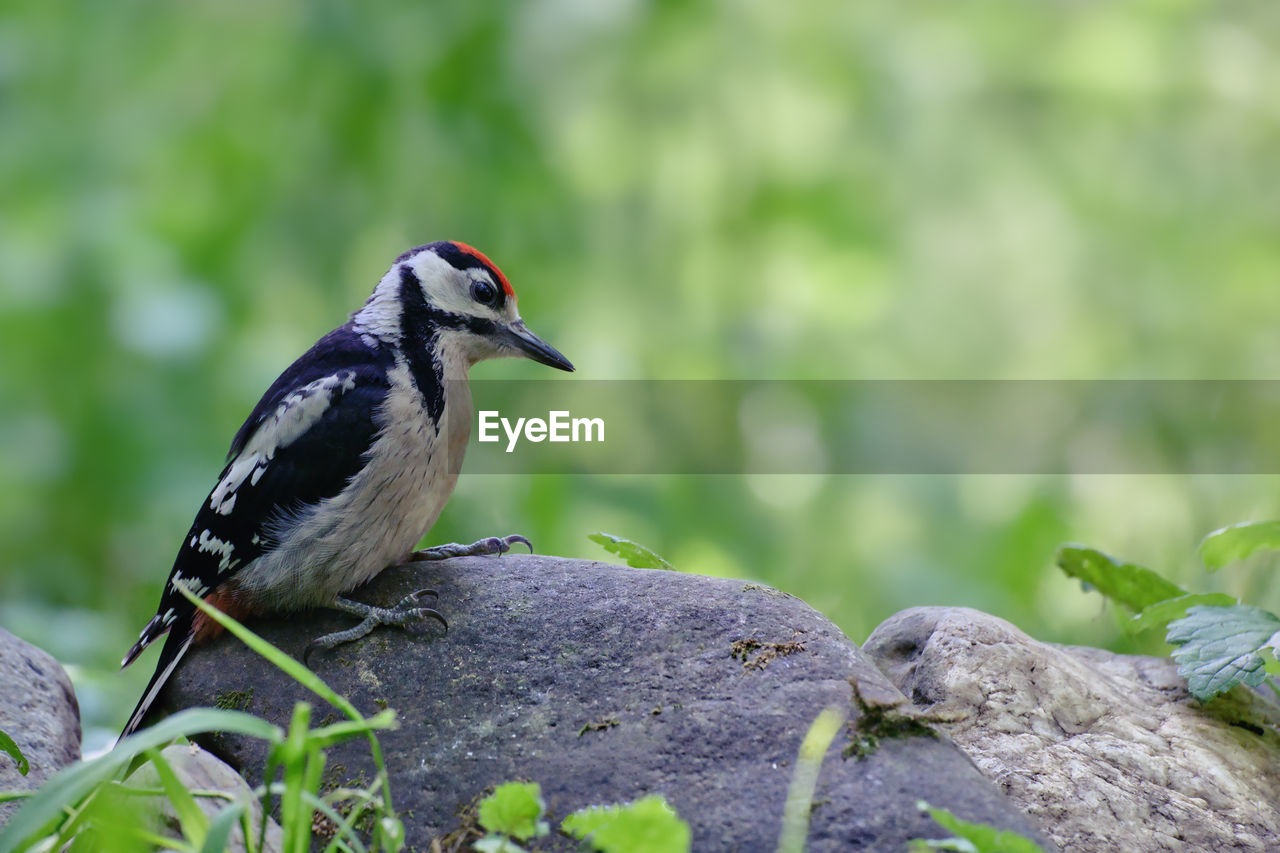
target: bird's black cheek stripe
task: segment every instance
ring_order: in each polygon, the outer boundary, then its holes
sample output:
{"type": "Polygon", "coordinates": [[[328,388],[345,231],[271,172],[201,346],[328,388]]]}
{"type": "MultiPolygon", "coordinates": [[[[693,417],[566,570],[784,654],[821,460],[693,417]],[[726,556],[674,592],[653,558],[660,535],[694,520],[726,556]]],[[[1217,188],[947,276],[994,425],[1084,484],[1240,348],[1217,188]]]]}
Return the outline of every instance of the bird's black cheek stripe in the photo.
{"type": "Polygon", "coordinates": [[[436,330],[440,324],[433,319],[433,315],[443,313],[431,307],[427,302],[418,278],[408,266],[401,266],[401,330],[404,337],[403,350],[412,379],[424,401],[430,418],[438,425],[444,409],[443,366],[433,357],[436,330]]]}
{"type": "Polygon", "coordinates": [[[496,330],[496,324],[492,321],[485,318],[467,316],[451,315],[458,316],[463,328],[479,336],[491,336],[496,330]]]}

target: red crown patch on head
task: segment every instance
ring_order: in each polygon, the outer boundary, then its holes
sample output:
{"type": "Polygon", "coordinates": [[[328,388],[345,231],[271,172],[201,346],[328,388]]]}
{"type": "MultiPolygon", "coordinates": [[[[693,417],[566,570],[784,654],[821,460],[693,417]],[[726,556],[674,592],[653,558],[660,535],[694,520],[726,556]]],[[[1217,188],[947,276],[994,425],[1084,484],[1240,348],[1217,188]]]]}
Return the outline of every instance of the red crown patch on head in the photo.
{"type": "Polygon", "coordinates": [[[470,245],[457,241],[450,241],[458,250],[477,259],[494,275],[508,297],[515,297],[513,289],[505,274],[483,253],[470,245]]]}

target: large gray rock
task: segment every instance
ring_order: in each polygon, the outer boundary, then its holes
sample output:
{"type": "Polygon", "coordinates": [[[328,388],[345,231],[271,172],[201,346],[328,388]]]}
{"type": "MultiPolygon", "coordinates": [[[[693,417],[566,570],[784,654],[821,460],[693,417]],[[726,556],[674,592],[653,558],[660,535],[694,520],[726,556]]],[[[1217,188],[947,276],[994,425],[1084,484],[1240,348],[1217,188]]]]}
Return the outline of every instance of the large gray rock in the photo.
{"type": "MultiPolygon", "coordinates": [[[[409,844],[421,849],[460,826],[459,812],[489,787],[516,778],[540,782],[554,822],[585,805],[627,801],[658,791],[691,823],[695,851],[774,850],[799,744],[813,718],[826,706],[839,706],[856,721],[833,742],[820,775],[809,842],[810,851],[901,850],[909,837],[946,835],[915,808],[921,798],[971,818],[1030,833],[1034,826],[999,794],[955,746],[892,711],[904,699],[831,622],[795,598],[755,584],[573,560],[509,555],[499,558],[468,558],[389,570],[358,595],[361,600],[390,605],[418,587],[436,588],[452,629],[413,636],[385,628],[358,642],[311,658],[314,670],[369,715],[388,705],[400,714],[401,728],[381,735],[396,805],[405,813],[409,844]],[[863,757],[843,757],[855,736],[868,746],[863,757]],[[872,713],[854,708],[853,683],[872,713]]],[[[231,703],[285,725],[295,702],[318,700],[236,641],[224,638],[185,661],[164,698],[164,709],[231,703]]],[[[257,622],[254,627],[277,646],[298,657],[314,635],[351,625],[343,616],[318,615],[257,622]]],[[[264,765],[264,745],[254,740],[222,735],[205,743],[257,783],[264,765]]],[[[332,785],[371,773],[367,743],[357,740],[334,748],[327,764],[332,785]]],[[[572,842],[553,836],[538,849],[574,849],[572,842]]]]}
{"type": "MultiPolygon", "coordinates": [[[[80,758],[81,733],[78,703],[68,676],[55,659],[47,653],[0,628],[0,729],[13,738],[31,765],[28,775],[22,776],[8,755],[0,751],[0,790],[34,790],[57,771],[80,758]]],[[[0,805],[0,825],[4,824],[22,804],[16,801],[0,805]]]]}
{"type": "Polygon", "coordinates": [[[1124,850],[1280,850],[1280,716],[1275,705],[1242,687],[1203,706],[1189,696],[1169,659],[1118,655],[1095,649],[1059,647],[1038,642],[1003,620],[970,609],[929,607],[901,611],[878,627],[863,647],[906,695],[931,713],[957,720],[945,726],[949,734],[1014,801],[1039,820],[1046,833],[1066,851],[1124,850]]]}

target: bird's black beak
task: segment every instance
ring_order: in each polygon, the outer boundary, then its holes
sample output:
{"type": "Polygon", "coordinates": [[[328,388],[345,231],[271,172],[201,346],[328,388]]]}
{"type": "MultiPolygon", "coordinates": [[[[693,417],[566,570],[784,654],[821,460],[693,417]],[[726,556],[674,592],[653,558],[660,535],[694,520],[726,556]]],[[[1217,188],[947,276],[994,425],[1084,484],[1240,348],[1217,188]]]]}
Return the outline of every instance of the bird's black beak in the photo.
{"type": "Polygon", "coordinates": [[[518,320],[507,327],[505,343],[518,350],[531,359],[545,365],[572,373],[576,369],[563,355],[528,329],[523,322],[518,320]]]}

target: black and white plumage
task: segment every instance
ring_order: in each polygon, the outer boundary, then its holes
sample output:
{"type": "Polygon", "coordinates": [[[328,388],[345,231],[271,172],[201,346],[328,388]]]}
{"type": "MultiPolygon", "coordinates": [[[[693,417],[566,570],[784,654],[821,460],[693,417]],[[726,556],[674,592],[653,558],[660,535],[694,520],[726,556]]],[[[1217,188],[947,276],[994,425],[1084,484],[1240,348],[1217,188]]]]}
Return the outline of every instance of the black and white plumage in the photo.
{"type": "MultiPolygon", "coordinates": [[[[473,413],[466,376],[471,365],[490,357],[525,356],[558,369],[573,370],[571,363],[525,327],[516,309],[516,296],[504,275],[481,252],[458,242],[441,242],[415,248],[399,257],[363,306],[344,324],[323,337],[272,384],[233,439],[227,463],[182,544],[156,613],[122,663],[126,667],[155,639],[168,633],[155,673],[122,734],[134,732],[188,648],[215,635],[217,629],[177,591],[180,584],[236,617],[341,603],[339,596],[412,555],[414,546],[433,525],[454,489],[473,413]]],[[[486,540],[502,551],[506,540],[486,540]]]]}

